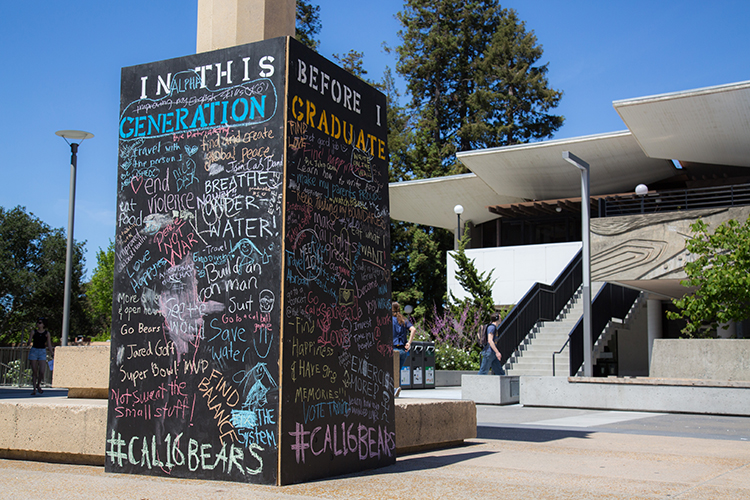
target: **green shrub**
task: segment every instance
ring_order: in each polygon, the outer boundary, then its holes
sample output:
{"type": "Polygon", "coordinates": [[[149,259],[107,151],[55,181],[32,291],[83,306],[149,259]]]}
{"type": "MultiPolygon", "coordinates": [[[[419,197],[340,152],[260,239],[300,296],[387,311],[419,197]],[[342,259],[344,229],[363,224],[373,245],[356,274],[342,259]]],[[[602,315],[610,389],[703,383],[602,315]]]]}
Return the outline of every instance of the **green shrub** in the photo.
{"type": "Polygon", "coordinates": [[[480,366],[480,354],[475,348],[467,351],[454,347],[446,343],[436,342],[435,359],[436,369],[443,370],[461,370],[478,371],[480,366]]]}
{"type": "Polygon", "coordinates": [[[19,384],[19,374],[21,378],[20,383],[22,385],[30,385],[31,381],[31,369],[21,369],[21,360],[13,360],[8,363],[8,368],[3,377],[3,384],[15,385],[19,384]]]}

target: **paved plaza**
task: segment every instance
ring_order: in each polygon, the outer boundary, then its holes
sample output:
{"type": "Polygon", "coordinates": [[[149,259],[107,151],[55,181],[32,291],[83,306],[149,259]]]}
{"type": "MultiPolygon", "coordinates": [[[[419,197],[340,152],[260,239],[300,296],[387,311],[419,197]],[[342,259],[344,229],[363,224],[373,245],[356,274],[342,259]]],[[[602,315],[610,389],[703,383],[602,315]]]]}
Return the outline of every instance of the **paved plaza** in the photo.
{"type": "MultiPolygon", "coordinates": [[[[393,466],[358,474],[285,487],[259,486],[235,483],[107,474],[99,467],[10,460],[0,460],[0,498],[27,499],[169,499],[300,498],[361,499],[511,498],[524,499],[575,499],[598,498],[629,499],[750,499],[750,418],[720,416],[524,407],[517,405],[499,407],[477,405],[478,436],[459,447],[401,456],[393,466]]],[[[460,399],[460,388],[403,391],[403,398],[460,399]]],[[[0,389],[0,399],[32,398],[19,390],[0,389]]],[[[49,390],[37,401],[51,402],[64,396],[64,391],[49,390]]]]}

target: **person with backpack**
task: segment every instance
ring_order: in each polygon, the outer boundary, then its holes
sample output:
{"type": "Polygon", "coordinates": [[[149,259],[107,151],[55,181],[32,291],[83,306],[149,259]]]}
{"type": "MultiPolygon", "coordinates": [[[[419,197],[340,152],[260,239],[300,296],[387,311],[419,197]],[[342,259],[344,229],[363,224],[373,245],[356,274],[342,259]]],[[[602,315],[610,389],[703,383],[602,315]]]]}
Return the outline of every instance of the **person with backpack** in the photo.
{"type": "MultiPolygon", "coordinates": [[[[393,350],[399,353],[399,376],[404,364],[407,354],[410,349],[416,329],[410,321],[403,316],[399,303],[394,301],[392,304],[393,343],[393,350]]],[[[395,389],[395,397],[399,396],[401,390],[400,386],[395,389]]]]}
{"type": "Polygon", "coordinates": [[[506,375],[502,363],[502,355],[494,342],[500,338],[496,334],[499,325],[501,321],[499,314],[496,313],[491,316],[491,323],[484,328],[484,332],[480,341],[480,347],[482,347],[481,356],[481,361],[479,375],[488,375],[491,367],[494,375],[506,375]]]}

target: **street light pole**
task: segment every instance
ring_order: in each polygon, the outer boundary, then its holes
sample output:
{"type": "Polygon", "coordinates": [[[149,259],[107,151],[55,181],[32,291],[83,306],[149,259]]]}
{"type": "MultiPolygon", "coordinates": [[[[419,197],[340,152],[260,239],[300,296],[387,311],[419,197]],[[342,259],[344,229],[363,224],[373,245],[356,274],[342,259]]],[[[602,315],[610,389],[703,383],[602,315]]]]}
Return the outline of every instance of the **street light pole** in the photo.
{"type": "Polygon", "coordinates": [[[644,202],[644,198],[648,193],[648,187],[644,184],[638,184],[635,189],[635,193],[639,196],[641,200],[640,202],[641,214],[645,213],[644,212],[645,207],[644,202]]]}
{"type": "Polygon", "coordinates": [[[56,135],[63,137],[70,146],[71,152],[69,206],[66,260],[64,294],[62,336],[61,343],[64,347],[68,344],[71,300],[72,266],[72,262],[74,238],[74,222],[75,202],[76,180],[77,158],[78,147],[83,140],[94,137],[92,133],[87,132],[71,130],[56,131],[56,135]],[[79,140],[78,143],[69,141],[68,139],[79,140]]]}
{"type": "Polygon", "coordinates": [[[459,204],[454,207],[454,212],[457,216],[457,237],[454,250],[458,250],[459,248],[461,237],[461,215],[465,208],[459,204]]]}
{"type": "Polygon", "coordinates": [[[592,356],[592,335],[591,312],[591,288],[590,265],[591,260],[590,247],[590,209],[589,164],[568,151],[563,151],[562,155],[564,159],[578,168],[581,174],[582,254],[583,281],[582,286],[584,341],[584,377],[593,377],[592,356]]]}

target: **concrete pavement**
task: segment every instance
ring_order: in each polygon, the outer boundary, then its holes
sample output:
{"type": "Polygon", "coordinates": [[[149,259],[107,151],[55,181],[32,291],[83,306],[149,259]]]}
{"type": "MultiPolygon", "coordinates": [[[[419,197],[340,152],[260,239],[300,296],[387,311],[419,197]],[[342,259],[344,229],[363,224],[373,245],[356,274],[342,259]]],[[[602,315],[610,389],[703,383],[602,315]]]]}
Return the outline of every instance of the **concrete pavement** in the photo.
{"type": "MultiPolygon", "coordinates": [[[[494,497],[567,499],[598,498],[750,499],[750,418],[522,407],[477,406],[478,437],[460,447],[401,456],[395,465],[361,474],[278,488],[232,483],[105,474],[102,467],[81,466],[7,460],[0,460],[0,498],[112,498],[116,499],[229,498],[394,498],[398,499],[443,498],[490,498],[494,497]]],[[[460,399],[460,389],[436,389],[421,391],[404,391],[402,397],[460,399]]],[[[57,397],[45,391],[44,399],[57,397]]],[[[0,397],[8,396],[0,389],[0,397]]]]}

